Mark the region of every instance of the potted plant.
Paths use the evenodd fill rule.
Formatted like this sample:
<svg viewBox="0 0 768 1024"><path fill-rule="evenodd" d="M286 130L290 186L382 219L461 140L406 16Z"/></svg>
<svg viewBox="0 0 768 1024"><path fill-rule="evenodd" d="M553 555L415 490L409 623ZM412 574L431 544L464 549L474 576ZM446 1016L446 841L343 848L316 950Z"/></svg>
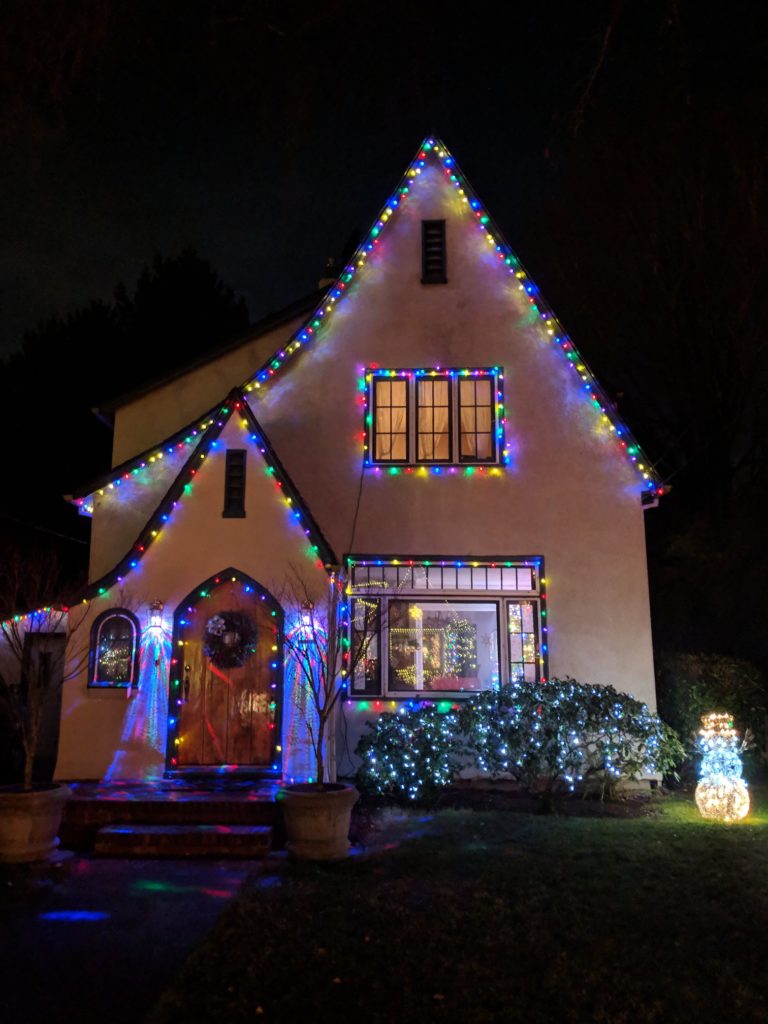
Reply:
<svg viewBox="0 0 768 1024"><path fill-rule="evenodd" d="M51 782L34 780L35 762L46 722L46 712L57 713L55 701L65 676L65 666L74 671L70 640L76 628L67 607L46 606L33 612L14 615L0 623L0 703L10 740L21 751L23 764L20 781L0 786L0 863L22 863L49 859L58 845L57 836L65 803L71 793L68 787ZM14 550L4 560L4 592L0 597L0 607L6 608L32 594L37 596L58 573L55 560L43 552L25 557ZM77 615L78 624L85 616Z"/></svg>
<svg viewBox="0 0 768 1024"><path fill-rule="evenodd" d="M331 571L327 593L318 608L307 583L296 577L289 601L296 625L286 633L285 642L288 658L293 660L297 669L298 687L304 689L305 701L299 705L304 712L304 723L311 742L315 765L314 781L285 785L279 792L287 833L287 847L290 854L299 859L326 860L342 858L348 853L351 810L360 795L354 785L336 782L333 741L338 707L348 678L365 655L370 635L370 623L355 623L357 640L351 643L348 634L350 624L344 577L340 567ZM373 613L363 611L364 618Z"/></svg>

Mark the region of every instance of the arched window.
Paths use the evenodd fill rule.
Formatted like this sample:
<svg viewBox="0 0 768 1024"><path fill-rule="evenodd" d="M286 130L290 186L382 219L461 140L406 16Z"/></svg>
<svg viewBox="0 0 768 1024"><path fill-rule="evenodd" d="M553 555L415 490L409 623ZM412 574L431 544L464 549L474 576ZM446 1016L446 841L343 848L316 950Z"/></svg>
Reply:
<svg viewBox="0 0 768 1024"><path fill-rule="evenodd" d="M138 646L139 628L137 618L125 609L110 609L99 616L93 624L91 635L89 687L125 687L136 686L138 682Z"/></svg>

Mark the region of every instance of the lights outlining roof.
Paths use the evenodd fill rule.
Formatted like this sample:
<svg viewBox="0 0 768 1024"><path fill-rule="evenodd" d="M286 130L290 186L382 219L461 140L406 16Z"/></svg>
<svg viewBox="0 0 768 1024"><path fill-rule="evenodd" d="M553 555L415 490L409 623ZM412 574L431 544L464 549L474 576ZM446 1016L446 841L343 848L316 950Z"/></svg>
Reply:
<svg viewBox="0 0 768 1024"><path fill-rule="evenodd" d="M566 332L477 196L445 145L435 137L427 137L355 254L302 327L242 387L246 393L257 392L267 386L301 349L315 341L362 270L375 255L380 243L380 236L389 221L410 195L429 160L440 167L497 257L500 270L516 279L519 290L539 322L539 327L563 355L572 369L579 386L607 428L614 434L618 445L641 479L643 491L655 497L664 494L663 482L626 425L618 416L614 405Z"/></svg>

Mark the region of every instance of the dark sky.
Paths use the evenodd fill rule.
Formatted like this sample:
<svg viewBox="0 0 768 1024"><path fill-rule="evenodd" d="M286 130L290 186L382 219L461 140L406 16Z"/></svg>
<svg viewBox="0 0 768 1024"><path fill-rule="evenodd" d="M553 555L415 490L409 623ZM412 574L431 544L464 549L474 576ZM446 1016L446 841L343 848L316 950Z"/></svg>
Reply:
<svg viewBox="0 0 768 1024"><path fill-rule="evenodd" d="M766 59L762 39L747 20L689 5L664 2L472 3L456 15L447 3L298 2L131 0L3 0L0 52L0 203L0 347L10 352L40 319L109 295L119 279L131 285L156 251L166 256L194 246L247 301L253 319L312 289L327 255L338 253L353 230L366 228L426 132L440 133L514 244L534 234L537 207L557 184L557 146L578 127L580 100L587 94L585 125L598 109L631 132L634 118L644 116L662 61L681 44L704 94L740 89ZM598 62L610 26L603 64Z"/></svg>

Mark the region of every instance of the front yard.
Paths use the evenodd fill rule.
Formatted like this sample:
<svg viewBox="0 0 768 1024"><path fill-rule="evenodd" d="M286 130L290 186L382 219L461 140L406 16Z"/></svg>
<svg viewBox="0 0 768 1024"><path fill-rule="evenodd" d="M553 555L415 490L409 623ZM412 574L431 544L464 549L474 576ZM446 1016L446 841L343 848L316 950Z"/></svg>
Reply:
<svg viewBox="0 0 768 1024"><path fill-rule="evenodd" d="M550 817L505 811L452 810L418 814L391 825L380 849L331 866L286 865L277 875L254 875L162 999L153 1016L154 1024L183 1020L272 1021L361 1020L367 1023L507 1021L620 1024L687 1022L764 1021L768 1016L768 793L752 791L753 813L745 823L729 827L702 822L689 796L659 799L640 818Z"/></svg>

